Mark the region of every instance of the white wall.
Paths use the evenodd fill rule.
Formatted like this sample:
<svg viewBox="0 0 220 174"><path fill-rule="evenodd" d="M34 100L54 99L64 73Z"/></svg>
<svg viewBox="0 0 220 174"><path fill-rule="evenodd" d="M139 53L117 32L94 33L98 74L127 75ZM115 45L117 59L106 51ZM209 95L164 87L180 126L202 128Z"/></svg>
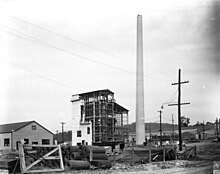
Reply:
<svg viewBox="0 0 220 174"><path fill-rule="evenodd" d="M81 143L82 145L82 140L85 140L85 144L87 142L90 146L92 142L92 130L91 123L83 124L85 123L80 124L81 114L81 106L82 102L83 101L75 99L77 100L72 101L72 117L73 121L72 126L72 145L77 145L77 143ZM81 133L82 137L77 137L77 131L80 130L81 130ZM87 127L90 127L90 134L87 134Z"/></svg>
<svg viewBox="0 0 220 174"><path fill-rule="evenodd" d="M0 134L0 150L11 150L11 133L3 133L5 134ZM9 146L4 146L4 140L5 138L9 138L10 139L10 143Z"/></svg>

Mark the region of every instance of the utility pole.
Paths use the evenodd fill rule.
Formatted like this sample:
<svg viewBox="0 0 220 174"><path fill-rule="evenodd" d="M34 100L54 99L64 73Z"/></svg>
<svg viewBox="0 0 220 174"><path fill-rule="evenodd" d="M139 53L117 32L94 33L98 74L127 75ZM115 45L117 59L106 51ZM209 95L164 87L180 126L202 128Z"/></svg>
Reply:
<svg viewBox="0 0 220 174"><path fill-rule="evenodd" d="M162 111L161 110L157 111L160 113L160 131L159 129L160 133L160 144L162 147L162 126L161 119Z"/></svg>
<svg viewBox="0 0 220 174"><path fill-rule="evenodd" d="M174 137L174 124L173 113L172 115L172 131Z"/></svg>
<svg viewBox="0 0 220 174"><path fill-rule="evenodd" d="M62 126L62 143L64 143L64 126L63 125L67 123L61 122Z"/></svg>
<svg viewBox="0 0 220 174"><path fill-rule="evenodd" d="M218 128L218 119L216 117L216 130L217 140L218 138L218 133L219 135Z"/></svg>
<svg viewBox="0 0 220 174"><path fill-rule="evenodd" d="M204 126L204 120L203 122L203 139L205 139L205 126L204 128L205 124Z"/></svg>
<svg viewBox="0 0 220 174"><path fill-rule="evenodd" d="M188 81L181 82L181 69L179 69L178 78L178 83L172 83L172 85L178 85L178 104L168 104L168 106L171 106L178 105L178 118L179 134L179 150L182 151L182 141L181 126L181 105L191 104L189 103L181 103L181 84L188 83L190 82Z"/></svg>
<svg viewBox="0 0 220 174"><path fill-rule="evenodd" d="M218 120L218 135L219 137L220 125L220 117Z"/></svg>
<svg viewBox="0 0 220 174"><path fill-rule="evenodd" d="M197 130L198 140L199 138L199 124L198 126L199 122L197 120L196 128L197 126Z"/></svg>

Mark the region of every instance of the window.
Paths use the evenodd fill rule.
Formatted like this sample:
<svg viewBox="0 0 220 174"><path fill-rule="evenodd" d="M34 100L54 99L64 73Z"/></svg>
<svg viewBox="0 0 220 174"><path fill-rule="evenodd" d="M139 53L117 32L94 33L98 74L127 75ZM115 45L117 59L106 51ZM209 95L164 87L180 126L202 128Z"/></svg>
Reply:
<svg viewBox="0 0 220 174"><path fill-rule="evenodd" d="M82 140L82 145L85 145L85 140Z"/></svg>
<svg viewBox="0 0 220 174"><path fill-rule="evenodd" d="M90 127L87 127L87 134L90 134Z"/></svg>
<svg viewBox="0 0 220 174"><path fill-rule="evenodd" d="M24 139L24 144L29 144L29 139Z"/></svg>
<svg viewBox="0 0 220 174"><path fill-rule="evenodd" d="M77 133L77 137L81 137L82 135L81 134L81 130L78 130Z"/></svg>
<svg viewBox="0 0 220 174"><path fill-rule="evenodd" d="M10 146L10 139L9 138L5 138L4 141L4 146Z"/></svg>
<svg viewBox="0 0 220 174"><path fill-rule="evenodd" d="M32 142L33 145L37 145L39 143L37 142Z"/></svg>
<svg viewBox="0 0 220 174"><path fill-rule="evenodd" d="M49 145L50 144L50 140L48 139L42 139L42 145Z"/></svg>
<svg viewBox="0 0 220 174"><path fill-rule="evenodd" d="M31 129L34 130L36 130L36 125L32 125Z"/></svg>

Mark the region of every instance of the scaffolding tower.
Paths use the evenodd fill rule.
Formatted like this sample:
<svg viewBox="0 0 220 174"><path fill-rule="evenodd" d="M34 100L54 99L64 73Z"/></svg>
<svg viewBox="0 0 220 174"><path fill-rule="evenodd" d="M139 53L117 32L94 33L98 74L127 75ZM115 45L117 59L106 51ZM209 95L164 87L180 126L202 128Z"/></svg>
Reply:
<svg viewBox="0 0 220 174"><path fill-rule="evenodd" d="M81 111L81 122L91 122L92 124L92 140L93 144L97 143L118 142L127 142L128 140L128 110L125 108L116 103L113 92L107 89L106 90L102 90L94 91L86 93L79 94L80 99L82 100Z"/></svg>

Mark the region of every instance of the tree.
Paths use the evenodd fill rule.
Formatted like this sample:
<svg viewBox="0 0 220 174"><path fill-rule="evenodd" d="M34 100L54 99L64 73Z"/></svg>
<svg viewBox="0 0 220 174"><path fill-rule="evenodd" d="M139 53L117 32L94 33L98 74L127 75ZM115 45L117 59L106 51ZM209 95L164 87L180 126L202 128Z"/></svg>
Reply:
<svg viewBox="0 0 220 174"><path fill-rule="evenodd" d="M184 127L188 127L190 122L190 118L188 118L184 116L182 116L181 119L181 126Z"/></svg>

